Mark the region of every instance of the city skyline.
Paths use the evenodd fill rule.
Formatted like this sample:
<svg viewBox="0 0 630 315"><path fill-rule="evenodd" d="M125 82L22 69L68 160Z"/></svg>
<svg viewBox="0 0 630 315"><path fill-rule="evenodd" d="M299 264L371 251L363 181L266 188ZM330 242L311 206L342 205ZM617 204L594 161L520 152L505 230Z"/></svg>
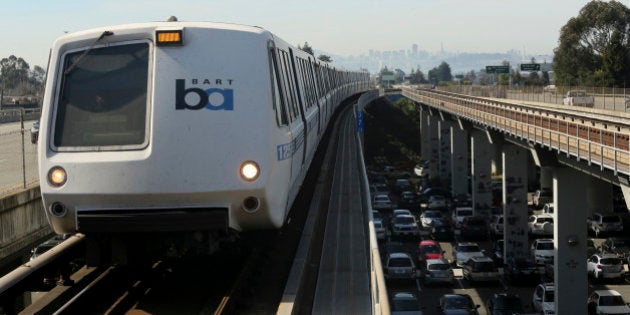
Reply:
<svg viewBox="0 0 630 315"><path fill-rule="evenodd" d="M578 15L580 10L590 0L559 0L555 1L533 0L526 3L512 0L480 0L473 2L465 0L371 0L367 1L349 0L340 1L322 0L317 2L272 0L266 1L237 0L226 2L199 0L188 0L175 3L162 0L87 0L83 1L61 0L57 1L33 0L29 1L7 0L3 2L4 14L0 24L7 31L0 42L0 59L13 55L24 58L31 65L46 67L49 49L56 38L64 34L102 26L152 21L164 21L168 16L175 15L182 21L222 21L232 23L261 26L295 46L308 42L316 49L338 56L350 57L368 53L369 49L377 51L407 50L415 42L420 49L431 53L440 52L492 53L514 50L525 50L527 54L550 54L557 45L560 29L570 18ZM630 0L622 0L626 6Z"/></svg>

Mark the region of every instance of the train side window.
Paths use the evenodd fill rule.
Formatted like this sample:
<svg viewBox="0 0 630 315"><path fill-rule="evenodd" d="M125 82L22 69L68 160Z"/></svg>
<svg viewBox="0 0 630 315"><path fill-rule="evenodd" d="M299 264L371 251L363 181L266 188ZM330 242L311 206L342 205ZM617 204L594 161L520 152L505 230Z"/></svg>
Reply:
<svg viewBox="0 0 630 315"><path fill-rule="evenodd" d="M317 94L316 89L317 89L314 71L313 70L313 65L311 61L309 60L310 61L306 61L307 73L308 76L310 81L310 85L309 89L311 90L312 102L313 105L315 105L317 101Z"/></svg>
<svg viewBox="0 0 630 315"><path fill-rule="evenodd" d="M289 105L291 113L291 121L293 121L297 118L299 114L299 110L297 107L297 99L295 93L295 87L291 73L291 69L289 60L287 52L282 51L282 57L285 69L285 74L288 85L287 88L288 88L287 92L290 100Z"/></svg>
<svg viewBox="0 0 630 315"><path fill-rule="evenodd" d="M312 106L310 93L309 86L310 85L306 77L305 73L304 60L300 58L297 58L297 65L299 72L300 79L302 83L303 91L303 98L305 102L305 106L307 110Z"/></svg>
<svg viewBox="0 0 630 315"><path fill-rule="evenodd" d="M275 51L272 48L270 51L270 61L272 65L271 69L272 73L272 85L274 101L274 108L276 111L276 116L278 126L288 125L288 121L286 109L284 100L283 100L281 88L282 84L277 63Z"/></svg>
<svg viewBox="0 0 630 315"><path fill-rule="evenodd" d="M291 123L294 119L295 115L293 111L293 107L291 104L292 99L291 98L290 87L288 83L288 72L286 67L286 63L284 59L283 51L278 49L278 60L280 72L280 76L282 79L282 83L283 88L282 90L288 115L288 122Z"/></svg>
<svg viewBox="0 0 630 315"><path fill-rule="evenodd" d="M314 81L312 75L312 69L309 62L307 60L303 60L303 64L305 73L308 83L307 90L308 88L309 100L310 106L314 106L316 101L314 89L315 89L314 85Z"/></svg>

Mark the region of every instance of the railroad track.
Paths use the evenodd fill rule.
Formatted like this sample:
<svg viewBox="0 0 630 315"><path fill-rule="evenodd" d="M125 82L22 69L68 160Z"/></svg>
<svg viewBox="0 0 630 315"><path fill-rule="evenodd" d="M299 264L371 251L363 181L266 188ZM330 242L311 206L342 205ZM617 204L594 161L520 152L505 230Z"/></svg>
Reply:
<svg viewBox="0 0 630 315"><path fill-rule="evenodd" d="M311 169L291 211L287 223L282 229L243 233L238 240L226 244L211 255L194 255L178 257L168 257L140 264L91 267L84 266L75 271L64 284L54 286L49 292L33 294L42 296L24 309L6 307L0 310L0 314L68 314L118 314L139 312L151 314L232 314L236 313L263 314L275 313L278 309L304 225L316 185L324 178L328 181L331 175L320 176L319 171L323 163L327 163L326 169L334 169L327 164L334 164L334 160L324 161L326 150L320 150L316 155ZM316 270L312 268L303 279L307 282L303 299L312 301L312 283L316 277ZM314 231L314 242L321 247L322 231ZM17 298L22 293L4 297L0 292L0 299ZM318 248L313 248L313 257L317 257ZM328 147L329 141L323 141L322 148ZM315 198L326 198L326 192L322 194ZM0 305L17 305L15 301ZM325 212L321 213L319 221L325 218ZM307 307L309 302L297 302ZM334 140L330 148L336 148ZM56 255L63 256L58 249Z"/></svg>

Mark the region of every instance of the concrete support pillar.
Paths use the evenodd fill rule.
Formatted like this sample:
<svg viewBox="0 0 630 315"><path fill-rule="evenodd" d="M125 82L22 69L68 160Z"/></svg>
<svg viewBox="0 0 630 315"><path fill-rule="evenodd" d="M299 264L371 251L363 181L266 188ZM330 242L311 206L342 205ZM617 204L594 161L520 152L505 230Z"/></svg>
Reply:
<svg viewBox="0 0 630 315"><path fill-rule="evenodd" d="M626 208L630 211L630 185L626 179L624 179L620 178L620 187L626 204Z"/></svg>
<svg viewBox="0 0 630 315"><path fill-rule="evenodd" d="M442 182L446 189L450 190L451 178L451 138L450 134L453 123L449 121L439 121L439 138L438 165L439 175Z"/></svg>
<svg viewBox="0 0 630 315"><path fill-rule="evenodd" d="M450 129L451 144L450 146L451 152L450 157L451 155L451 190L452 196L456 196L460 194L466 194L470 192L470 183L468 179L469 173L469 157L468 150L469 138L467 131L460 128L453 124Z"/></svg>
<svg viewBox="0 0 630 315"><path fill-rule="evenodd" d="M540 167L540 189L547 188L551 189L553 185L553 167L547 166L544 166Z"/></svg>
<svg viewBox="0 0 630 315"><path fill-rule="evenodd" d="M491 168L491 162L494 152L492 145L490 143L486 132L481 130L473 129L471 132L471 162L472 184L472 201L475 214L489 216L490 210L492 203Z"/></svg>
<svg viewBox="0 0 630 315"><path fill-rule="evenodd" d="M428 124L429 149L429 155L430 165L430 171L429 178L434 179L439 177L440 171L439 167L440 167L438 159L439 159L439 121L439 117L429 115Z"/></svg>
<svg viewBox="0 0 630 315"><path fill-rule="evenodd" d="M609 213L613 212L613 188L611 183L607 182L592 176L588 176L590 180L589 187L587 191L588 214L591 214L595 212L605 213Z"/></svg>
<svg viewBox="0 0 630 315"><path fill-rule="evenodd" d="M430 141L429 122L430 112L421 108L420 115L420 125L421 147L421 152L422 158L426 160L430 160L431 150L430 145Z"/></svg>
<svg viewBox="0 0 630 315"><path fill-rule="evenodd" d="M553 185L555 210L554 217L554 243L556 248L554 269L555 297L556 314L587 314L587 304L583 302L588 293L588 285L585 259L587 232L585 226L585 219L587 215L587 193L590 181L588 176L570 168L564 167L554 168Z"/></svg>
<svg viewBox="0 0 630 315"><path fill-rule="evenodd" d="M502 154L501 150L495 149L491 163L491 173L494 174L500 174L503 172L502 165Z"/></svg>
<svg viewBox="0 0 630 315"><path fill-rule="evenodd" d="M504 260L512 257L519 258L525 258L530 256L527 229L528 214L527 197L527 163L529 154L528 150L515 145L505 144L502 148L502 198L504 221Z"/></svg>

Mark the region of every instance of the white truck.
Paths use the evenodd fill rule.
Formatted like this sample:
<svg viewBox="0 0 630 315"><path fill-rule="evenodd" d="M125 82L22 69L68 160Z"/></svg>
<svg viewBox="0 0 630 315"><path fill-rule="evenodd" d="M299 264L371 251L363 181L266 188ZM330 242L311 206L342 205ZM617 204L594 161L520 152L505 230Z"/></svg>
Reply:
<svg viewBox="0 0 630 315"><path fill-rule="evenodd" d="M587 94L586 91L580 90L572 90L567 92L567 93L563 100L564 105L578 106L589 107L594 107L594 97Z"/></svg>

